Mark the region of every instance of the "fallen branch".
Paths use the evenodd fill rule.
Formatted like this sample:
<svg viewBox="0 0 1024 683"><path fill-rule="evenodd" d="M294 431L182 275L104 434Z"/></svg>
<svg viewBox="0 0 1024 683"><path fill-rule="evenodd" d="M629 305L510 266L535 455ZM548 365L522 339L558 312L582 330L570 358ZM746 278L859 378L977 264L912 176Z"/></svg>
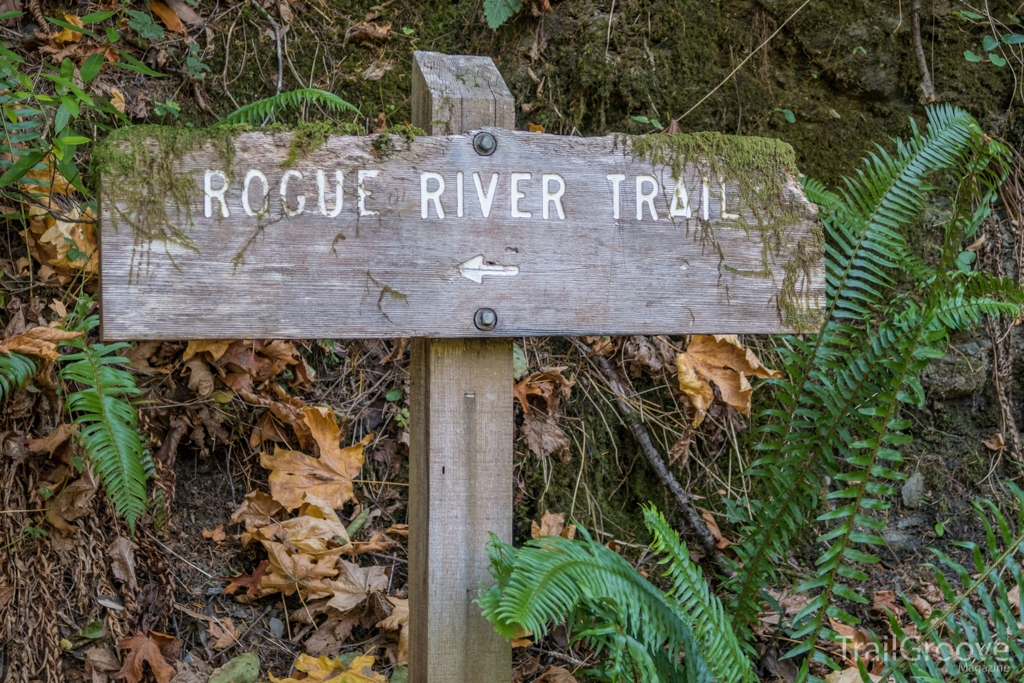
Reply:
<svg viewBox="0 0 1024 683"><path fill-rule="evenodd" d="M912 36L913 40L915 53L921 78L921 88L923 92L925 103L933 103L935 100L935 92L922 42L920 23L921 5L921 0L913 0L912 4L911 21Z"/></svg>
<svg viewBox="0 0 1024 683"><path fill-rule="evenodd" d="M623 420L631 430L647 460L664 486L672 493L687 519L691 527L698 535L702 543L718 565L725 570L727 574L732 575L725 558L716 545L715 540L706 523L692 505L692 497L681 485L666 465L664 460L653 443L641 417L628 400L630 393L618 372L605 356L591 355L589 347L575 339L575 344L591 361L615 396L616 403Z"/></svg>

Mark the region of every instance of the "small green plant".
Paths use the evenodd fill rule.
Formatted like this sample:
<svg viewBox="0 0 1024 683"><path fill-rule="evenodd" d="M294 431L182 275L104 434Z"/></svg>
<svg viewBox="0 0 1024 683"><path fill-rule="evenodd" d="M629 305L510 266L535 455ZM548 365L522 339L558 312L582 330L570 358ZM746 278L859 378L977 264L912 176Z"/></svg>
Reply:
<svg viewBox="0 0 1024 683"><path fill-rule="evenodd" d="M123 367L128 361L115 353L131 345L125 343L105 344L88 342L86 335L99 324L98 316L86 314L93 301L84 296L79 302L69 328L83 332L81 337L67 342L75 351L60 358L60 376L65 382L77 384L81 388L67 395L66 409L80 428L79 441L114 507L128 522L132 530L146 509L146 485L152 466L149 455L145 450L139 433L136 409L128 400L139 393L133 376Z"/></svg>
<svg viewBox="0 0 1024 683"><path fill-rule="evenodd" d="M776 108L773 111L782 113L787 123L792 124L796 122L796 118L794 113L790 109Z"/></svg>
<svg viewBox="0 0 1024 683"><path fill-rule="evenodd" d="M127 22L128 26L137 33L139 37L145 40L161 40L164 36L164 28L154 20L152 16L148 13L135 10L127 10L128 17Z"/></svg>
<svg viewBox="0 0 1024 683"><path fill-rule="evenodd" d="M154 113L158 116L170 116L175 119L179 117L181 109L179 105L171 99L164 101L154 101Z"/></svg>
<svg viewBox="0 0 1024 683"><path fill-rule="evenodd" d="M349 111L360 113L357 108L333 93L313 88L303 88L283 93L242 106L221 120L217 125L231 125L238 124L261 125L266 119L275 117L287 108L299 106L306 104L320 104L334 111Z"/></svg>
<svg viewBox="0 0 1024 683"><path fill-rule="evenodd" d="M631 117L633 120L639 123L647 125L654 129L655 132L661 131L664 127L658 119L654 119L640 115Z"/></svg>
<svg viewBox="0 0 1024 683"><path fill-rule="evenodd" d="M495 30L514 16L522 9L522 0L484 0L483 7L485 18L490 28Z"/></svg>
<svg viewBox="0 0 1024 683"><path fill-rule="evenodd" d="M211 72L211 67L206 64L202 61L201 49L198 43L192 41L188 46L188 54L186 58L186 66L193 79L200 81L205 80L206 74Z"/></svg>

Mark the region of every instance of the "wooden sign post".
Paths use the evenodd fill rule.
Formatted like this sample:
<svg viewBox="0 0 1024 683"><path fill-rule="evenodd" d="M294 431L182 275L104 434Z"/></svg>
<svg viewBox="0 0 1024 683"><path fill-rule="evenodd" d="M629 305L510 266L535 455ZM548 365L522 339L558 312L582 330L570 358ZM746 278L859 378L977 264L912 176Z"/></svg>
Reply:
<svg viewBox="0 0 1024 683"><path fill-rule="evenodd" d="M410 675L415 683L489 683L510 680L510 646L494 633L472 601L488 575L484 548L489 532L511 539L513 418L511 336L617 334L774 333L815 328L824 304L823 244L814 209L799 190L790 147L776 141L716 135L577 138L514 132L514 101L491 59L416 52L413 67L413 123L432 134L414 140L391 136L311 136L303 132L242 132L224 127L202 132L143 126L113 133L96 156L100 174L102 332L105 339L416 338L412 345L410 481Z"/></svg>

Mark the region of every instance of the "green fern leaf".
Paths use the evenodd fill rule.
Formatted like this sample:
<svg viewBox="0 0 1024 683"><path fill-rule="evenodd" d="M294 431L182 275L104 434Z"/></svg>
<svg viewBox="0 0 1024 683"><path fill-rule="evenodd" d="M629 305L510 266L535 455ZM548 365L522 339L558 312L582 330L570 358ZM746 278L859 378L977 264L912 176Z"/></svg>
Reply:
<svg viewBox="0 0 1024 683"><path fill-rule="evenodd" d="M152 466L139 434L137 412L127 398L140 394L133 376L122 367L128 361L115 353L130 346L126 343L104 344L89 344L83 336L67 343L79 351L61 356L60 376L64 381L77 383L83 387L67 396L66 408L80 427L79 440L116 511L127 520L132 531L146 509L146 483ZM86 333L99 322L95 316L83 317L77 327ZM77 308L83 312L92 303L85 299Z"/></svg>
<svg viewBox="0 0 1024 683"><path fill-rule="evenodd" d="M38 369L37 361L31 357L13 351L8 355L0 354L0 401L2 401L13 391L26 385L30 379L34 376Z"/></svg>
<svg viewBox="0 0 1024 683"><path fill-rule="evenodd" d="M260 125L268 118L274 117L287 108L300 106L304 104L320 104L335 112L347 111L360 112L356 107L334 94L323 90L312 88L301 88L256 101L241 107L219 121L216 125L230 125L239 124Z"/></svg>

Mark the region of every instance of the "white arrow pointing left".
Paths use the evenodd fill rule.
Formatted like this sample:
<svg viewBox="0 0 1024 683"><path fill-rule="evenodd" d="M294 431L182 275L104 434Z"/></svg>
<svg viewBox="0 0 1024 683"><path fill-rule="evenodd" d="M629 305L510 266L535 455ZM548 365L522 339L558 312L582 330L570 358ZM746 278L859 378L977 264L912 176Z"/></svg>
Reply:
<svg viewBox="0 0 1024 683"><path fill-rule="evenodd" d="M461 275L481 285L482 281L485 276L516 276L519 272L519 267L515 265L506 266L502 265L484 263L484 259L483 255L477 255L464 262L457 265L458 270Z"/></svg>

